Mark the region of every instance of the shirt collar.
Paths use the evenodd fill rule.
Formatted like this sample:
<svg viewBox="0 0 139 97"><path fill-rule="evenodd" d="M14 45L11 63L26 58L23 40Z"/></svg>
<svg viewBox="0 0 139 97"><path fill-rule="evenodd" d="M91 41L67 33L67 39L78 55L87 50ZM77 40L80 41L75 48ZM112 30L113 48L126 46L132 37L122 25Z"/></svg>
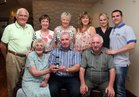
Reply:
<svg viewBox="0 0 139 97"><path fill-rule="evenodd" d="M21 27L17 21L16 20L15 24L17 28L22 28L22 25ZM27 26L26 23L24 29L28 27Z"/></svg>
<svg viewBox="0 0 139 97"><path fill-rule="evenodd" d="M114 29L123 27L125 24L126 23L120 23L119 25L114 27Z"/></svg>
<svg viewBox="0 0 139 97"><path fill-rule="evenodd" d="M102 52L103 54L105 50L106 50L103 46L100 51L99 56ZM92 49L90 48L91 49L91 53L95 55L96 55Z"/></svg>
<svg viewBox="0 0 139 97"><path fill-rule="evenodd" d="M58 48L63 51L66 50L61 46ZM68 52L68 50L72 50L71 46L66 49Z"/></svg>

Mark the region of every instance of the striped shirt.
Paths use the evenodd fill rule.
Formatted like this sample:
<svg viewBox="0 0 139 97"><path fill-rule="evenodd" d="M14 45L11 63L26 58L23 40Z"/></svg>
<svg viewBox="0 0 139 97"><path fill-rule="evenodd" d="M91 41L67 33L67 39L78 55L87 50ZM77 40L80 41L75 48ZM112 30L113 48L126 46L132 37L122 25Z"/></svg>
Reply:
<svg viewBox="0 0 139 97"><path fill-rule="evenodd" d="M81 56L79 52L75 52L71 50L73 49L69 48L69 49L65 51L62 47L54 49L53 49L50 55L48 62L49 65L57 65L62 66L71 67L76 64L80 64L81 62ZM73 73L61 72L57 72L55 73L59 76L74 76L74 74Z"/></svg>

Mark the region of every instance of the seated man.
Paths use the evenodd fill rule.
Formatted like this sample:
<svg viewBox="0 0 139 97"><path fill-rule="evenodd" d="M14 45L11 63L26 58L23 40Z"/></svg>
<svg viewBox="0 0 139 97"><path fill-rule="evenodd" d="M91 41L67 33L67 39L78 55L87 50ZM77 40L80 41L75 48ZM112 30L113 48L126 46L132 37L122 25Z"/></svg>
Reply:
<svg viewBox="0 0 139 97"><path fill-rule="evenodd" d="M80 90L81 93L83 97L90 97L91 89L96 89L100 90L102 97L114 97L115 95L114 88L113 88L115 77L115 72L113 60L112 56L105 53L105 51L106 49L102 47L103 42L103 38L97 34L93 37L92 42L92 48L88 49L87 50L83 52L82 56L82 60L80 70L80 75L79 73L81 83Z"/></svg>
<svg viewBox="0 0 139 97"><path fill-rule="evenodd" d="M51 75L49 82L49 86L51 97L59 97L60 89L63 87L67 89L69 93L69 97L80 97L80 84L78 76L78 73L80 68L81 56L79 52L74 52L70 47L71 39L69 34L67 33L63 33L60 38L60 41L61 47L57 48L53 50L52 51L49 58L48 62L50 66L51 71L54 73L52 77Z"/></svg>

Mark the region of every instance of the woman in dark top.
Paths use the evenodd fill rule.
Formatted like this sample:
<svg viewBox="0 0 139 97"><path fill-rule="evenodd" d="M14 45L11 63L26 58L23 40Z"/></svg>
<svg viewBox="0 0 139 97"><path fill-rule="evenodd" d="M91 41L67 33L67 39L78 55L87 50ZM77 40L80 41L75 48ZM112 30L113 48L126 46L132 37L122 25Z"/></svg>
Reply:
<svg viewBox="0 0 139 97"><path fill-rule="evenodd" d="M100 13L99 18L100 27L97 27L96 29L96 33L103 37L104 42L103 43L103 47L109 48L109 44L110 40L109 37L112 27L109 27L109 18L107 14L105 13Z"/></svg>

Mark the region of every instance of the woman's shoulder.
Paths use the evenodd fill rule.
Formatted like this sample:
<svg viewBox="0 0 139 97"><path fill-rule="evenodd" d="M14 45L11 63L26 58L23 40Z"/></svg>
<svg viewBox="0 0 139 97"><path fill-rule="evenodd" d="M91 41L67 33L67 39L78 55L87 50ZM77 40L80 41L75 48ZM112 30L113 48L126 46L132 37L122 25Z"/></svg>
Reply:
<svg viewBox="0 0 139 97"><path fill-rule="evenodd" d="M95 27L93 26L91 26L87 29L92 30L90 29L95 29Z"/></svg>
<svg viewBox="0 0 139 97"><path fill-rule="evenodd" d="M50 35L53 35L54 33L54 31L53 31L49 29L50 30L48 30Z"/></svg>
<svg viewBox="0 0 139 97"><path fill-rule="evenodd" d="M35 54L36 52L34 50L32 51L27 55L30 56L31 56Z"/></svg>
<svg viewBox="0 0 139 97"><path fill-rule="evenodd" d="M37 30L36 32L35 30L35 34L40 34L41 32L41 30Z"/></svg>
<svg viewBox="0 0 139 97"><path fill-rule="evenodd" d="M62 26L58 26L53 29L55 30L62 29Z"/></svg>

